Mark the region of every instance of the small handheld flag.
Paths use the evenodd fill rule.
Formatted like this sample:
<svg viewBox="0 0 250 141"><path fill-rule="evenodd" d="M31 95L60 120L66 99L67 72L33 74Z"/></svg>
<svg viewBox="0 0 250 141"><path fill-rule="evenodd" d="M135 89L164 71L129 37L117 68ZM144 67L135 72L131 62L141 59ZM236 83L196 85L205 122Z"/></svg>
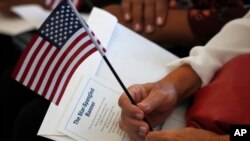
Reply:
<svg viewBox="0 0 250 141"><path fill-rule="evenodd" d="M25 86L36 92L54 103L59 104L68 83L70 79L74 72L81 63L91 54L96 51L95 45L92 41L89 36L72 7L67 1L63 1L55 8L39 29L37 34L33 36L31 40L28 44L20 58L17 65L12 74L12 77Z"/></svg>
<svg viewBox="0 0 250 141"><path fill-rule="evenodd" d="M77 68L87 57L97 50L98 50L119 83L132 103L132 104L136 104L114 69L105 55L104 50L100 42L77 11L70 0L64 0L55 8L39 29L37 34L31 40L21 56L16 67L11 76L16 80L45 98L58 105L68 84L70 79ZM154 130L149 125L151 131ZM148 123L146 119L143 120Z"/></svg>

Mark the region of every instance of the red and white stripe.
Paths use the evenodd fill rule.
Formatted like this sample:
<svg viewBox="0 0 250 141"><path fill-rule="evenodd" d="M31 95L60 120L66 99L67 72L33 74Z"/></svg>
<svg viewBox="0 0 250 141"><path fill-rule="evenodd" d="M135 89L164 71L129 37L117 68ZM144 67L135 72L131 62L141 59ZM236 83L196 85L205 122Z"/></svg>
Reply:
<svg viewBox="0 0 250 141"><path fill-rule="evenodd" d="M32 90L43 96L47 99L57 104L59 103L63 95L68 83L74 72L81 63L91 54L96 51L96 48L87 34L83 28L81 28L69 39L61 49L57 48L46 41L41 37L37 35L34 36L32 40L26 48L19 61L12 75L15 79Z"/></svg>

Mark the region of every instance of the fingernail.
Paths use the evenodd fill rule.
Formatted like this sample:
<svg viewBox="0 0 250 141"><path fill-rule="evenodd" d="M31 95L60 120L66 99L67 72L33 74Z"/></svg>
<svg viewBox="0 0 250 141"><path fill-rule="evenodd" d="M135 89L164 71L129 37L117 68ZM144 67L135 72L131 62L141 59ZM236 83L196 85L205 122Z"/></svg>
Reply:
<svg viewBox="0 0 250 141"><path fill-rule="evenodd" d="M125 18L126 21L129 21L131 18L129 14L127 13L126 13L124 18Z"/></svg>
<svg viewBox="0 0 250 141"><path fill-rule="evenodd" d="M139 133L143 133L145 136L146 133L146 129L147 131L146 127L142 126L140 127L139 128Z"/></svg>
<svg viewBox="0 0 250 141"><path fill-rule="evenodd" d="M137 23L137 24L134 25L135 32L136 31L140 31L141 29L141 25Z"/></svg>
<svg viewBox="0 0 250 141"><path fill-rule="evenodd" d="M163 23L163 19L160 17L158 17L156 21L157 25L162 25Z"/></svg>
<svg viewBox="0 0 250 141"><path fill-rule="evenodd" d="M142 120L143 119L143 115L139 113L135 113L137 114L135 115L138 120Z"/></svg>
<svg viewBox="0 0 250 141"><path fill-rule="evenodd" d="M174 0L172 0L169 2L169 6L173 8L177 6L177 2Z"/></svg>
<svg viewBox="0 0 250 141"><path fill-rule="evenodd" d="M153 32L153 26L151 25L147 25L146 28L146 32L149 33Z"/></svg>
<svg viewBox="0 0 250 141"><path fill-rule="evenodd" d="M202 11L203 15L208 16L206 17L210 16L210 11L208 10L204 10Z"/></svg>

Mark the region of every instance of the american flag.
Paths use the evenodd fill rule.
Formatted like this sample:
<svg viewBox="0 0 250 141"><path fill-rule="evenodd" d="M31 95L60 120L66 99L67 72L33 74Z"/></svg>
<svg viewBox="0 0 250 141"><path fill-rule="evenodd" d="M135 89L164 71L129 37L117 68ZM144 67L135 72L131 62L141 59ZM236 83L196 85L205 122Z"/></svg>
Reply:
<svg viewBox="0 0 250 141"><path fill-rule="evenodd" d="M64 0L45 0L45 5L49 7L50 9L54 9L59 3L63 1ZM73 4L78 8L80 7L81 1L82 0L72 0Z"/></svg>
<svg viewBox="0 0 250 141"><path fill-rule="evenodd" d="M37 34L31 39L21 56L17 65L12 74L12 77L25 86L36 92L56 104L59 104L68 83L74 72L81 63L90 55L98 49L92 41L89 33L90 29L85 27L81 22L72 6L69 3L69 1L62 1L52 12L39 29ZM100 45L100 43L94 35L93 32L90 32L92 37L94 36L94 40Z"/></svg>

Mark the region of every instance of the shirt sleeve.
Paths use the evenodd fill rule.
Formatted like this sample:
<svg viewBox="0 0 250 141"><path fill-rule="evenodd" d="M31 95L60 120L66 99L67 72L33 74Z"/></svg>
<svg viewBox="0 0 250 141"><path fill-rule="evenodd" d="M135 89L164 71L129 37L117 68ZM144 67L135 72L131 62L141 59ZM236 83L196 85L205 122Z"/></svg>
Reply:
<svg viewBox="0 0 250 141"><path fill-rule="evenodd" d="M189 64L197 74L198 74L202 81L202 86L206 85L210 82L217 70L223 66L227 62L231 59L237 56L250 53L250 10L244 17L232 21L226 24L219 33L212 38L205 46L197 46L192 49L189 56L185 58L180 59L170 63L166 66L171 70L173 70L184 64Z"/></svg>

